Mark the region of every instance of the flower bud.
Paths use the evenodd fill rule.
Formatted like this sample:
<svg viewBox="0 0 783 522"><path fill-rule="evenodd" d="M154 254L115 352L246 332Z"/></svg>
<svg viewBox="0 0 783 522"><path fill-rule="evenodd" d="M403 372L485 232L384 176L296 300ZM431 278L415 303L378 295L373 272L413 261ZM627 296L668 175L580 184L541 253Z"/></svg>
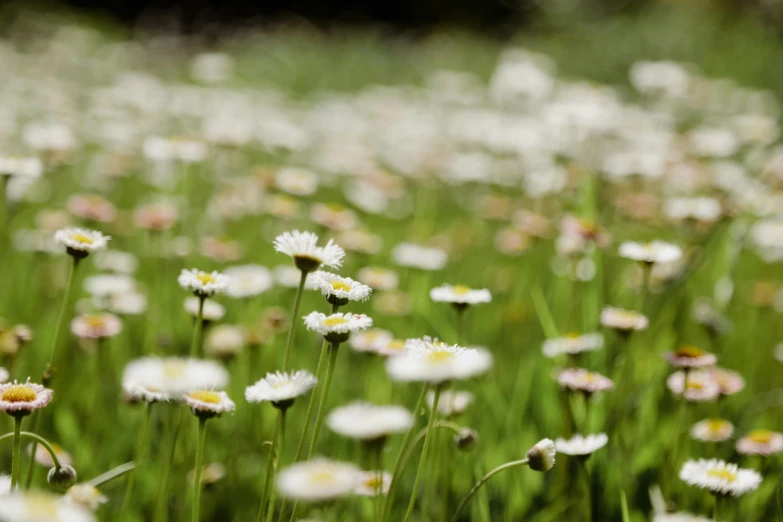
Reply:
<svg viewBox="0 0 783 522"><path fill-rule="evenodd" d="M556 451L554 442L547 438L540 441L527 452L528 466L533 470L543 472L550 470L554 466Z"/></svg>
<svg viewBox="0 0 783 522"><path fill-rule="evenodd" d="M64 465L60 467L54 467L50 469L47 479L48 483L58 490L65 491L77 483L77 473L73 467L68 465Z"/></svg>
<svg viewBox="0 0 783 522"><path fill-rule="evenodd" d="M470 452L477 446L479 439L479 435L475 430L466 427L461 429L453 438L453 443L456 449L465 452Z"/></svg>

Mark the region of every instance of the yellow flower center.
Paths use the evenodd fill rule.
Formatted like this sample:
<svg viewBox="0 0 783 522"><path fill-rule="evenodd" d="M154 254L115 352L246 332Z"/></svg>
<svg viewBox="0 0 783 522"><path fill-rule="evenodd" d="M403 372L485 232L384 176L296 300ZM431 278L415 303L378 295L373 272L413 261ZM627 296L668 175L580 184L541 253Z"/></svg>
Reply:
<svg viewBox="0 0 783 522"><path fill-rule="evenodd" d="M705 355L704 351L697 347L688 345L680 347L675 353L676 357L691 358L696 358Z"/></svg>
<svg viewBox="0 0 783 522"><path fill-rule="evenodd" d="M704 389L704 385L700 382L692 379L688 379L686 382L686 388L696 390L700 390Z"/></svg>
<svg viewBox="0 0 783 522"><path fill-rule="evenodd" d="M774 436L773 432L769 430L757 430L750 433L747 437L752 441L756 443L765 444L769 444Z"/></svg>
<svg viewBox="0 0 783 522"><path fill-rule="evenodd" d="M93 244L94 240L88 236L80 233L75 233L71 235L71 239L83 244Z"/></svg>
<svg viewBox="0 0 783 522"><path fill-rule="evenodd" d="M404 349L405 345L405 341L400 339L395 339L390 342L387 347L389 349L396 350L400 350Z"/></svg>
<svg viewBox="0 0 783 522"><path fill-rule="evenodd" d="M721 419L712 419L706 424L711 432L718 432L723 431L726 426L726 422Z"/></svg>
<svg viewBox="0 0 783 522"><path fill-rule="evenodd" d="M375 489L382 486L382 481L380 477L376 475L373 475L373 476L369 478L364 481L364 485L368 488Z"/></svg>
<svg viewBox="0 0 783 522"><path fill-rule="evenodd" d="M327 205L328 209L334 212L341 212L345 210L343 206L333 203L331 203Z"/></svg>
<svg viewBox="0 0 783 522"><path fill-rule="evenodd" d="M334 290L350 291L351 289L350 285L342 281L337 280L339 281L332 281L330 284Z"/></svg>
<svg viewBox="0 0 783 522"><path fill-rule="evenodd" d="M196 277L201 283L205 285L211 283L216 283L216 279L213 275L208 273L200 272Z"/></svg>
<svg viewBox="0 0 783 522"><path fill-rule="evenodd" d="M35 391L29 387L24 385L13 385L3 392L0 396L0 400L13 403L24 402L32 402L38 397Z"/></svg>
<svg viewBox="0 0 783 522"><path fill-rule="evenodd" d="M328 327L332 327L348 323L348 320L342 317L329 317L323 320L323 324Z"/></svg>
<svg viewBox="0 0 783 522"><path fill-rule="evenodd" d="M200 390L189 393L189 397L196 400L207 403L212 404L218 404L221 402L221 398L219 394L211 391Z"/></svg>
<svg viewBox="0 0 783 522"><path fill-rule="evenodd" d="M586 383L593 383L597 380L597 376L595 373L589 372L585 374L583 378Z"/></svg>
<svg viewBox="0 0 783 522"><path fill-rule="evenodd" d="M25 509L25 513L30 520L55 520L58 516L57 509L57 505L52 498L47 495L37 494L34 493L25 495L24 501Z"/></svg>
<svg viewBox="0 0 783 522"><path fill-rule="evenodd" d="M564 337L568 339L577 339L582 336L578 333L574 332L566 333Z"/></svg>
<svg viewBox="0 0 783 522"><path fill-rule="evenodd" d="M437 350L439 351L432 351L428 356L429 361L434 362L443 362L451 360L455 357L453 352L445 351Z"/></svg>
<svg viewBox="0 0 783 522"><path fill-rule="evenodd" d="M327 484L335 482L335 477L333 473L329 471L325 470L318 470L320 471L315 471L310 474L310 482L317 484Z"/></svg>
<svg viewBox="0 0 783 522"><path fill-rule="evenodd" d="M84 317L85 324L92 328L97 328L105 326L106 322L102 315L91 315Z"/></svg>
<svg viewBox="0 0 783 522"><path fill-rule="evenodd" d="M737 474L725 469L714 469L707 471L707 475L711 477L718 478L727 482L734 482L737 478Z"/></svg>
<svg viewBox="0 0 783 522"><path fill-rule="evenodd" d="M452 289L455 294L459 295L463 295L467 294L470 290L470 288L464 285L457 285L452 288Z"/></svg>

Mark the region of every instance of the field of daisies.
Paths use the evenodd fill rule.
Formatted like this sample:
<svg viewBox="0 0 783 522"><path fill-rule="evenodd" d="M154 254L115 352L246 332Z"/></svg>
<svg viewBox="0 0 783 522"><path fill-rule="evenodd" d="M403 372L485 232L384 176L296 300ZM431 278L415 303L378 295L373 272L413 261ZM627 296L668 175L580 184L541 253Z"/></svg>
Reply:
<svg viewBox="0 0 783 522"><path fill-rule="evenodd" d="M783 155L779 121L780 101L773 91L704 73L697 64L636 56L611 85L563 73L557 60L529 48L443 36L419 44L368 37L336 42L310 34L237 33L209 49L181 36L135 36L43 16L23 17L3 26L0 53L0 522L238 522L353 521L386 522L778 522L783 521L783 281Z"/></svg>

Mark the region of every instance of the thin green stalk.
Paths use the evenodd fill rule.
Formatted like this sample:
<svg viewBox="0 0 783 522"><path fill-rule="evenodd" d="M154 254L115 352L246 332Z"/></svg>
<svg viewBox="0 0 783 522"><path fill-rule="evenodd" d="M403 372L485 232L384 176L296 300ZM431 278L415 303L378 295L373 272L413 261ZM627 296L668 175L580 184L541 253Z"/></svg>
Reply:
<svg viewBox="0 0 783 522"><path fill-rule="evenodd" d="M592 505L590 481L589 473L588 472L586 462L584 459L580 459L580 467L581 469L584 487L585 502L584 513L585 518L585 522L592 522Z"/></svg>
<svg viewBox="0 0 783 522"><path fill-rule="evenodd" d="M197 449L195 467L195 472L193 490L192 522L199 522L199 516L201 484L201 478L203 463L204 451L206 439L206 424L208 419L204 417L199 417Z"/></svg>
<svg viewBox="0 0 783 522"><path fill-rule="evenodd" d="M451 520L452 522L456 522L458 520L458 516L462 509L468 504L471 499L478 491L491 477L504 470L514 467L528 464L528 459L521 459L523 460L512 461L495 468L482 477L473 487L460 504Z"/></svg>
<svg viewBox="0 0 783 522"><path fill-rule="evenodd" d="M281 408L280 413L279 440L277 453L278 457L275 461L275 465L272 477L273 481L277 474L285 445L286 423L286 416L287 408ZM277 494L277 490L273 487L271 494L266 522L271 522L274 512L274 508Z"/></svg>
<svg viewBox="0 0 783 522"><path fill-rule="evenodd" d="M714 502L715 500L713 518L715 521L719 521L719 515L721 511L721 505L722 497L719 495L714 495Z"/></svg>
<svg viewBox="0 0 783 522"><path fill-rule="evenodd" d="M434 423L442 388L442 384L435 386L433 403L430 414L427 432L424 439L424 443L414 484L406 514L402 522L408 522L412 514L416 501L418 488L421 480L423 470L432 436Z"/></svg>
<svg viewBox="0 0 783 522"><path fill-rule="evenodd" d="M146 447L149 430L150 419L152 408L152 403L146 403L145 407L144 418L142 421L140 429L134 456L135 461L139 466L143 461L143 455ZM128 516L136 478L139 471L134 471L129 476L127 481L125 495L119 519L119 522L124 522Z"/></svg>
<svg viewBox="0 0 783 522"><path fill-rule="evenodd" d="M395 466L387 495L385 501L382 520L384 521L388 520L399 476L404 466L403 456L406 454L406 451L411 444L414 432L415 423L412 423L406 434L402 443L395 461ZM428 386L423 386L413 410L414 416L417 416L424 402Z"/></svg>
<svg viewBox="0 0 783 522"><path fill-rule="evenodd" d="M15 490L17 486L19 478L20 462L21 433L21 429L23 418L22 416L14 416L14 422L13 445L12 464L11 491Z"/></svg>
<svg viewBox="0 0 783 522"><path fill-rule="evenodd" d="M268 460L265 481L258 513L257 520L259 522L263 521L266 509L272 482L274 476L275 470L276 453L278 441L280 437L281 425L283 421L284 411L282 408L279 412L272 443Z"/></svg>
<svg viewBox="0 0 783 522"><path fill-rule="evenodd" d="M383 506L381 501L382 497L381 493L383 476L383 453L384 445L380 444L374 448L373 455L373 469L376 474L376 480L374 485L373 508L373 520L376 522L380 522L381 519Z"/></svg>
<svg viewBox="0 0 783 522"><path fill-rule="evenodd" d="M206 297L202 296L198 296L199 300L199 306L191 344L190 353L190 357L196 357L200 355L201 349L201 336L203 329L203 310Z"/></svg>
<svg viewBox="0 0 783 522"><path fill-rule="evenodd" d="M37 443L39 443L43 445L49 453L56 468L60 468L61 464L54 450L50 444L47 440L31 432L20 431L19 434L20 437L25 437L33 439ZM11 432L0 436L0 441L5 439L15 437L15 432Z"/></svg>
<svg viewBox="0 0 783 522"><path fill-rule="evenodd" d="M166 465L162 471L162 476L156 504L154 522L165 522L167 519L166 512L168 497L168 485L177 446L177 442L182 422L182 408L177 408L175 416L170 426L170 443L168 447L168 453L169 457Z"/></svg>
<svg viewBox="0 0 783 522"><path fill-rule="evenodd" d="M127 472L134 470L136 467L136 462L128 462L110 470L90 480L85 484L93 487L97 487L114 479L122 475Z"/></svg>
<svg viewBox="0 0 783 522"><path fill-rule="evenodd" d="M326 375L323 389L316 418L313 435L308 453L308 460L314 456L317 445L322 425L324 419L325 407L335 368L339 345L336 343L332 343L329 348L329 358L326 371Z"/></svg>
<svg viewBox="0 0 783 522"><path fill-rule="evenodd" d="M307 276L307 271L302 270L300 280L297 290L287 338L282 369L284 372L288 367L290 358L290 354L293 342L295 327L299 320L299 311L305 283Z"/></svg>

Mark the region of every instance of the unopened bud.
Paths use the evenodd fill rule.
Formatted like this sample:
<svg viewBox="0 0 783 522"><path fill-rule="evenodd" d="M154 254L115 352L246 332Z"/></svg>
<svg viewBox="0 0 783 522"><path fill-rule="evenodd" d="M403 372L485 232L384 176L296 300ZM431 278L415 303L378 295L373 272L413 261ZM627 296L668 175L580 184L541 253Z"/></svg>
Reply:
<svg viewBox="0 0 783 522"><path fill-rule="evenodd" d="M477 445L479 440L479 436L477 432L470 428L463 428L454 436L453 440L454 446L459 450L465 452L471 452Z"/></svg>
<svg viewBox="0 0 783 522"><path fill-rule="evenodd" d="M533 470L543 472L550 470L554 465L556 452L555 445L553 441L547 438L540 441L527 452L528 466Z"/></svg>
<svg viewBox="0 0 783 522"><path fill-rule="evenodd" d="M58 490L65 491L77 483L77 473L73 467L68 465L64 465L60 467L54 467L50 469L47 479L48 483Z"/></svg>

